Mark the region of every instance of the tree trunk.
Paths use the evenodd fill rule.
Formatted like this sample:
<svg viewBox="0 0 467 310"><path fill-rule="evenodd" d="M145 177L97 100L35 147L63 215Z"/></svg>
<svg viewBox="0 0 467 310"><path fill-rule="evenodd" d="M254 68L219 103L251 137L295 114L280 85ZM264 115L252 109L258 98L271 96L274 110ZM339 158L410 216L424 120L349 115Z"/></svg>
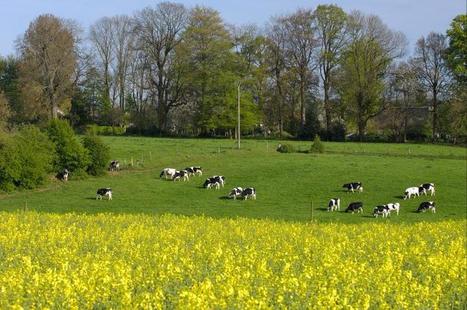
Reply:
<svg viewBox="0 0 467 310"><path fill-rule="evenodd" d="M437 91L434 87L433 90L433 111L432 136L432 140L434 141L436 140L437 122Z"/></svg>
<svg viewBox="0 0 467 310"><path fill-rule="evenodd" d="M325 110L326 128L326 136L327 140L330 140L331 115L329 97L329 84L327 80L324 80L324 106Z"/></svg>
<svg viewBox="0 0 467 310"><path fill-rule="evenodd" d="M302 79L300 83L300 124L300 129L302 133L303 133L305 126L306 119L305 112L305 102L304 104L305 98L304 90L305 86L305 82L302 77Z"/></svg>

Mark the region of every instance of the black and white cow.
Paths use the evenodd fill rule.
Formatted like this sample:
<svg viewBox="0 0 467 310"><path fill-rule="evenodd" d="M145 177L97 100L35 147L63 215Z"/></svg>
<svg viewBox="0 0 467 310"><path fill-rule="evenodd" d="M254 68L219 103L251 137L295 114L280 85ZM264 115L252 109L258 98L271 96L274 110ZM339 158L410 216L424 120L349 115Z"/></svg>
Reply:
<svg viewBox="0 0 467 310"><path fill-rule="evenodd" d="M410 187L406 189L404 193L404 200L409 199L413 196L416 197L414 196L418 197L419 195L419 187Z"/></svg>
<svg viewBox="0 0 467 310"><path fill-rule="evenodd" d="M390 210L388 206L386 205L380 205L376 207L375 206L373 213L374 217L377 217L381 215L383 218L388 216L390 212Z"/></svg>
<svg viewBox="0 0 467 310"><path fill-rule="evenodd" d="M64 171L59 172L56 176L57 179L61 181L65 181L64 182L68 181L69 173L70 172L66 169L62 170Z"/></svg>
<svg viewBox="0 0 467 310"><path fill-rule="evenodd" d="M399 215L400 208L400 204L398 203L387 203L389 204L384 205L388 207L390 213L392 212L396 212L397 215Z"/></svg>
<svg viewBox="0 0 467 310"><path fill-rule="evenodd" d="M436 209L435 202L431 201L426 201L428 202L422 202L419 206L417 210L417 212L427 212L425 211L430 210L433 212L431 213L436 213Z"/></svg>
<svg viewBox="0 0 467 310"><path fill-rule="evenodd" d="M160 176L160 178L164 177L166 179L172 179L175 174L177 170L173 168L165 168L161 171Z"/></svg>
<svg viewBox="0 0 467 310"><path fill-rule="evenodd" d="M184 170L180 170L182 171L176 171L172 178L173 181L177 181L183 179L183 181L188 181L189 179L189 175L188 171Z"/></svg>
<svg viewBox="0 0 467 310"><path fill-rule="evenodd" d="M224 187L225 181L225 177L223 176L214 176L207 179L206 180L202 186L208 189L213 188L219 189L221 186Z"/></svg>
<svg viewBox="0 0 467 310"><path fill-rule="evenodd" d="M201 176L202 174L202 168L198 166L191 166L193 167L188 167L184 169L188 172L188 173L190 176L197 175Z"/></svg>
<svg viewBox="0 0 467 310"><path fill-rule="evenodd" d="M237 197L241 197L243 192L243 189L240 187L236 187L234 188L230 191L230 192L228 196L229 198L233 198L235 201Z"/></svg>
<svg viewBox="0 0 467 310"><path fill-rule="evenodd" d="M436 195L435 194L435 187L434 183L424 183L419 186L419 192L420 196L422 194L427 195L428 192L430 192L430 196Z"/></svg>
<svg viewBox="0 0 467 310"><path fill-rule="evenodd" d="M352 193L356 191L363 192L363 187L361 182L354 182L350 183L347 183L342 186L342 187L347 189L348 192L352 192Z"/></svg>
<svg viewBox="0 0 467 310"><path fill-rule="evenodd" d="M223 176L213 176L214 179L219 183L221 187L224 187L225 181L225 177Z"/></svg>
<svg viewBox="0 0 467 310"><path fill-rule="evenodd" d="M345 212L349 212L349 211L353 213L356 211L358 213L363 213L363 203L361 202L353 202L349 204Z"/></svg>
<svg viewBox="0 0 467 310"><path fill-rule="evenodd" d="M335 211L340 210L340 199L338 198L333 198L329 200L327 211Z"/></svg>
<svg viewBox="0 0 467 310"><path fill-rule="evenodd" d="M246 200L249 198L255 200L256 200L256 192L255 188L249 187L250 188L245 188L242 193L242 197Z"/></svg>
<svg viewBox="0 0 467 310"><path fill-rule="evenodd" d="M101 200L104 198L102 197L107 197L108 200L112 200L112 192L111 188L99 188L97 191L96 196L96 200L100 199Z"/></svg>
<svg viewBox="0 0 467 310"><path fill-rule="evenodd" d="M111 171L118 171L120 168L120 164L118 160L112 160L110 163L108 170Z"/></svg>

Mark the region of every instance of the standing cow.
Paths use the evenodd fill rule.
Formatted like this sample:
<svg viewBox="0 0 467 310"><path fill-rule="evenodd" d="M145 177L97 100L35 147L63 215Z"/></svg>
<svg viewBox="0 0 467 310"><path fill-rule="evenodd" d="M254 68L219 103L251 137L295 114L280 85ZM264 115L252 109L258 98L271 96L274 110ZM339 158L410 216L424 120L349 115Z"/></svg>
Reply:
<svg viewBox="0 0 467 310"><path fill-rule="evenodd" d="M160 176L160 178L164 177L166 179L172 179L175 174L177 171L176 169L172 168L165 168L161 171Z"/></svg>
<svg viewBox="0 0 467 310"><path fill-rule="evenodd" d="M207 178L203 185L203 187L208 188L206 189L214 188L219 189L221 186L224 187L225 181L225 177L223 176L212 176L214 177Z"/></svg>
<svg viewBox="0 0 467 310"><path fill-rule="evenodd" d="M347 189L348 192L350 192L354 193L355 191L362 192L363 192L363 186L361 182L353 182L351 183L347 183L342 186L342 187Z"/></svg>
<svg viewBox="0 0 467 310"><path fill-rule="evenodd" d="M400 204L398 203L387 203L389 204L384 205L388 207L389 212L396 212L397 215L399 215L400 208Z"/></svg>
<svg viewBox="0 0 467 310"><path fill-rule="evenodd" d="M198 166L191 166L193 167L188 167L184 169L188 172L188 174L191 176L196 175L200 176L204 173L202 173L202 168Z"/></svg>
<svg viewBox="0 0 467 310"><path fill-rule="evenodd" d="M409 199L413 196L416 197L418 197L420 193L419 187L410 187L406 189L404 193L404 200Z"/></svg>
<svg viewBox="0 0 467 310"><path fill-rule="evenodd" d="M237 200L235 199L242 196L243 191L242 187L236 187L234 188L230 191L230 192L228 196L229 198L233 198L235 200Z"/></svg>
<svg viewBox="0 0 467 310"><path fill-rule="evenodd" d="M351 212L353 214L355 212L359 213L363 213L363 203L361 202L353 202L349 204L345 212Z"/></svg>
<svg viewBox="0 0 467 310"><path fill-rule="evenodd" d="M101 200L104 198L102 197L107 197L107 198L109 201L112 200L112 192L111 188L99 188L96 193L96 200Z"/></svg>
<svg viewBox="0 0 467 310"><path fill-rule="evenodd" d="M111 171L118 171L120 168L120 164L118 160L112 160L109 166L108 170Z"/></svg>
<svg viewBox="0 0 467 310"><path fill-rule="evenodd" d="M63 169L65 170L59 172L56 176L57 179L64 182L68 181L69 173L69 172L67 169Z"/></svg>
<svg viewBox="0 0 467 310"><path fill-rule="evenodd" d="M340 210L340 199L338 198L333 198L329 200L327 211L335 211Z"/></svg>
<svg viewBox="0 0 467 310"><path fill-rule="evenodd" d="M424 183L419 186L419 192L420 196L422 194L427 195L428 192L430 192L430 196L436 195L435 194L435 187L434 183Z"/></svg>
<svg viewBox="0 0 467 310"><path fill-rule="evenodd" d="M180 171L176 171L174 175L172 176L172 180L175 181L179 181L177 180L183 179L183 181L188 181L189 179L189 174L186 170L182 170Z"/></svg>
<svg viewBox="0 0 467 310"><path fill-rule="evenodd" d="M417 212L427 212L425 211L430 210L433 212L431 213L436 213L436 207L435 202L431 201L426 201L428 202L422 202L419 206L417 210Z"/></svg>
<svg viewBox="0 0 467 310"><path fill-rule="evenodd" d="M247 200L249 198L255 200L256 200L256 192L255 188L251 187L249 188L245 188L242 193L244 200Z"/></svg>

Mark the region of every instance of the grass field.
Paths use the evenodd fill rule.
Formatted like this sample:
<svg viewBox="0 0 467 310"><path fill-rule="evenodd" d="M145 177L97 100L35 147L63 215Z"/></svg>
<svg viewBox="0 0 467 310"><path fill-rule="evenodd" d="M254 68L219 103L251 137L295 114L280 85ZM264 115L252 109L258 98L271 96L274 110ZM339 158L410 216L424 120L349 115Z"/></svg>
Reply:
<svg viewBox="0 0 467 310"><path fill-rule="evenodd" d="M466 218L466 148L427 145L391 144L326 143L326 153L318 155L300 153L282 154L275 151L278 141L252 140L243 140L242 150L236 150L233 140L169 139L131 137L104 137L105 141L111 146L112 157L127 165L132 161L135 166L104 177L70 181L65 184L54 181L50 185L35 191L25 191L0 195L0 210L9 211L27 208L41 212L58 212L97 213L101 212L198 215L233 218L237 217L266 218L290 221L307 221L312 218L319 221L356 223L374 221L409 222ZM431 200L428 196L404 201L400 198L405 188L425 182L436 183L437 214L419 214L414 212L421 201ZM192 165L201 165L204 169L204 176L191 178L189 182L172 182L159 179L159 173L162 168L169 167L180 169ZM363 201L365 213L361 215L338 212L330 213L325 211L328 200L334 197L341 197L343 210L350 201ZM390 202L401 202L401 214L387 219L373 219L371 212L375 205ZM257 188L257 201L233 201L224 198L234 186L252 186ZM225 175L227 186L219 191L200 188L205 178L212 175ZM114 201L95 201L95 192L98 187L112 187L114 194ZM341 189L342 183L361 181L364 185L364 193L348 194ZM293 142L300 151L310 147L310 142Z"/></svg>

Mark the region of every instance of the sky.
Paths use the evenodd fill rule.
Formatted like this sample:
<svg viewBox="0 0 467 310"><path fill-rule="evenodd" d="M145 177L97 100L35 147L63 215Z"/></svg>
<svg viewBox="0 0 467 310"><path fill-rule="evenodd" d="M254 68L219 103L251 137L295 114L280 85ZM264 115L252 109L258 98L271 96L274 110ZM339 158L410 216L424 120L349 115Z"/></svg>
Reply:
<svg viewBox="0 0 467 310"><path fill-rule="evenodd" d="M298 8L314 8L320 4L336 4L346 11L359 10L365 13L378 15L391 29L403 32L407 37L409 43L408 50L410 54L413 50L417 39L423 35L425 36L432 31L445 33L452 19L459 14L466 13L466 0L337 0L331 1L323 0L319 1L311 0L180 0L172 2L184 3L188 8L198 5L208 6L219 11L223 17L226 23L238 25L254 23L261 27L273 16L294 12ZM0 0L0 55L4 56L15 53L15 40L24 33L30 22L40 14L50 13L60 17L75 20L85 29L102 17L123 14L131 15L136 11L149 6L153 6L161 1L151 0Z"/></svg>

